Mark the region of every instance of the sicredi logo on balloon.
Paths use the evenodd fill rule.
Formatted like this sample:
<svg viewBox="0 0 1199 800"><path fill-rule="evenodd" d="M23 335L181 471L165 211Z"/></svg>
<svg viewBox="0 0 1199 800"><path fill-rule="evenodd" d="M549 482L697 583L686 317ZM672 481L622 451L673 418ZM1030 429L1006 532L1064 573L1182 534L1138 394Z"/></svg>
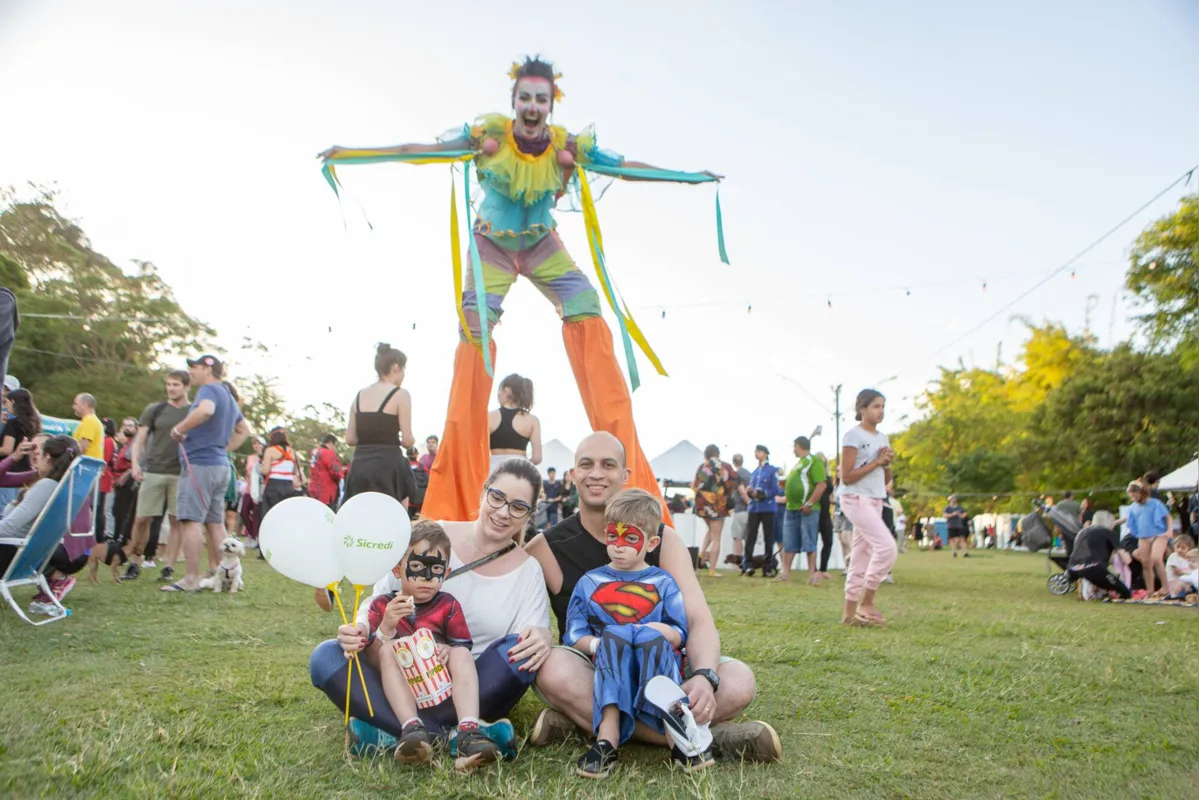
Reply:
<svg viewBox="0 0 1199 800"><path fill-rule="evenodd" d="M392 541L379 542L363 539L357 539L351 546L368 549L387 550L392 550L396 542Z"/></svg>

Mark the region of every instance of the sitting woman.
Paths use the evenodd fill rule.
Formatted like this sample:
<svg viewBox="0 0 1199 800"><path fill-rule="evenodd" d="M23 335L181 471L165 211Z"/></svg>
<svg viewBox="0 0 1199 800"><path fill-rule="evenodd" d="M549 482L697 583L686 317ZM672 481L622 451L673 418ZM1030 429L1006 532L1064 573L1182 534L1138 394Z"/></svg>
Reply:
<svg viewBox="0 0 1199 800"><path fill-rule="evenodd" d="M497 395L500 408L490 411L489 419L491 464L493 468L511 456L529 459L528 447L532 445L531 460L533 464L540 464L542 459L541 427L538 418L530 413L533 402L533 386L532 381L517 374L508 375L501 383Z"/></svg>
<svg viewBox="0 0 1199 800"><path fill-rule="evenodd" d="M58 485L80 453L78 443L71 437L59 435L45 438L37 437L31 443L22 446L22 456L27 454L34 469L31 473L10 473L0 476L9 481L32 479L32 483L25 488L14 502L7 506L0 521L0 540L6 540L0 546L0 576L5 573L16 555L19 541L28 538L35 522L48 503ZM51 590L59 601L74 587L75 579L69 576L83 568L87 561L87 553L72 560L61 543L52 555L46 573ZM48 596L41 592L34 598L30 608L33 613L55 613L56 609ZM9 459L0 463L0 473L6 472Z"/></svg>
<svg viewBox="0 0 1199 800"><path fill-rule="evenodd" d="M549 610L541 565L520 547L520 538L540 492L541 478L536 468L526 459L511 458L496 466L484 485L476 522L440 522L452 543L449 575L444 587L461 605L473 643L472 650L478 675L480 720L495 722L505 717L521 698L550 652ZM310 680L340 709L345 707L348 654L359 652L374 711L372 718L357 675L352 683L351 712L353 718L347 738L354 753L372 745L387 749L395 747L403 723L388 707L380 677L379 658L393 657L364 625L341 625L337 638L318 645L310 660ZM457 725L452 702L418 710L421 721L430 732L446 735ZM509 754L513 755L511 725L492 726L484 722L480 729ZM398 582L390 572L374 587L371 596L397 591Z"/></svg>

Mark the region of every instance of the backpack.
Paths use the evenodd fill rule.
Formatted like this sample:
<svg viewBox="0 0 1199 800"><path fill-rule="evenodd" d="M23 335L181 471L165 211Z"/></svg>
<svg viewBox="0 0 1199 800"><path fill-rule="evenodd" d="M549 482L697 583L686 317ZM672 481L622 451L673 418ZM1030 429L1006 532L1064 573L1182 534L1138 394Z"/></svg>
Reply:
<svg viewBox="0 0 1199 800"><path fill-rule="evenodd" d="M160 401L155 407L151 413L149 420L148 429L149 434L153 434L156 429L156 423L164 409L169 403L166 401Z"/></svg>
<svg viewBox="0 0 1199 800"><path fill-rule="evenodd" d="M415 488L413 496L409 499L411 505L418 506L423 505L423 502L429 482L429 474L422 465L418 463L412 470L414 478Z"/></svg>

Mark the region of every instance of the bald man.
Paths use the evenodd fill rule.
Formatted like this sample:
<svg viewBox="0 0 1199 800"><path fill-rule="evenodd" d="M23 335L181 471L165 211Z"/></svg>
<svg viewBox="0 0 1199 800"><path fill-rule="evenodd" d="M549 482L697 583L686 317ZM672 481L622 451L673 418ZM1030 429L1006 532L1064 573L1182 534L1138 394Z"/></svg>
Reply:
<svg viewBox="0 0 1199 800"><path fill-rule="evenodd" d="M752 671L743 662L721 657L718 631L694 571L689 551L673 528L664 528L661 546L646 558L651 565L661 567L673 577L683 595L689 631L687 646L687 678L682 685L688 694L697 724L711 723L715 752L722 757L755 761L779 761L782 747L774 728L763 722L731 723L753 700L757 689ZM605 504L624 487L629 475L622 443L610 433L597 432L582 440L575 454L574 475L579 497L579 512L531 540L525 548L542 566L561 640L568 601L581 575L609 563L605 534ZM588 655L558 644L538 673L534 689L550 707L540 713L529 741L535 747L562 741L577 728L591 736L594 667ZM635 738L657 745L666 745L665 737L639 724Z"/></svg>

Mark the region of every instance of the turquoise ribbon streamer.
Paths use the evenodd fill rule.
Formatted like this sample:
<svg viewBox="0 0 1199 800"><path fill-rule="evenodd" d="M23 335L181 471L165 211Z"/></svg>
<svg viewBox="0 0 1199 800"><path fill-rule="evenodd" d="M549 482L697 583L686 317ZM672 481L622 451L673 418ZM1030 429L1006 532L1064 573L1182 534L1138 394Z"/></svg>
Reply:
<svg viewBox="0 0 1199 800"><path fill-rule="evenodd" d="M425 161L436 163L441 160L454 160L475 154L470 150L460 150L429 153L393 154L372 156L339 157L324 160L322 168L322 174L337 196L340 197L338 182L333 173L332 167L340 165L357 165L390 162Z"/></svg>
<svg viewBox="0 0 1199 800"><path fill-rule="evenodd" d="M716 178L703 173L686 172L669 170L622 167L593 164L589 164L584 167L593 173L615 178L632 178L640 180L696 184L711 182L716 182ZM719 253L720 259L726 265L730 264L725 244L722 215L718 189L716 200L716 221Z"/></svg>
<svg viewBox="0 0 1199 800"><path fill-rule="evenodd" d="M622 314L618 313L617 318L628 367L631 389L634 393L640 386L639 372L635 357L632 341ZM607 291L615 301L620 300L615 292L607 271L604 255L598 241L594 241L591 246L597 258L600 277Z"/></svg>
<svg viewBox="0 0 1199 800"><path fill-rule="evenodd" d="M716 222L717 230L719 255L722 262L727 265L731 265L726 250L722 219L722 213L718 189L716 195Z"/></svg>
<svg viewBox="0 0 1199 800"><path fill-rule="evenodd" d="M484 280L481 261L474 235L471 217L470 186L470 161L465 161L464 166L464 189L466 228L468 234L477 311L479 319L481 344L486 373L494 378L490 352L489 321Z"/></svg>

